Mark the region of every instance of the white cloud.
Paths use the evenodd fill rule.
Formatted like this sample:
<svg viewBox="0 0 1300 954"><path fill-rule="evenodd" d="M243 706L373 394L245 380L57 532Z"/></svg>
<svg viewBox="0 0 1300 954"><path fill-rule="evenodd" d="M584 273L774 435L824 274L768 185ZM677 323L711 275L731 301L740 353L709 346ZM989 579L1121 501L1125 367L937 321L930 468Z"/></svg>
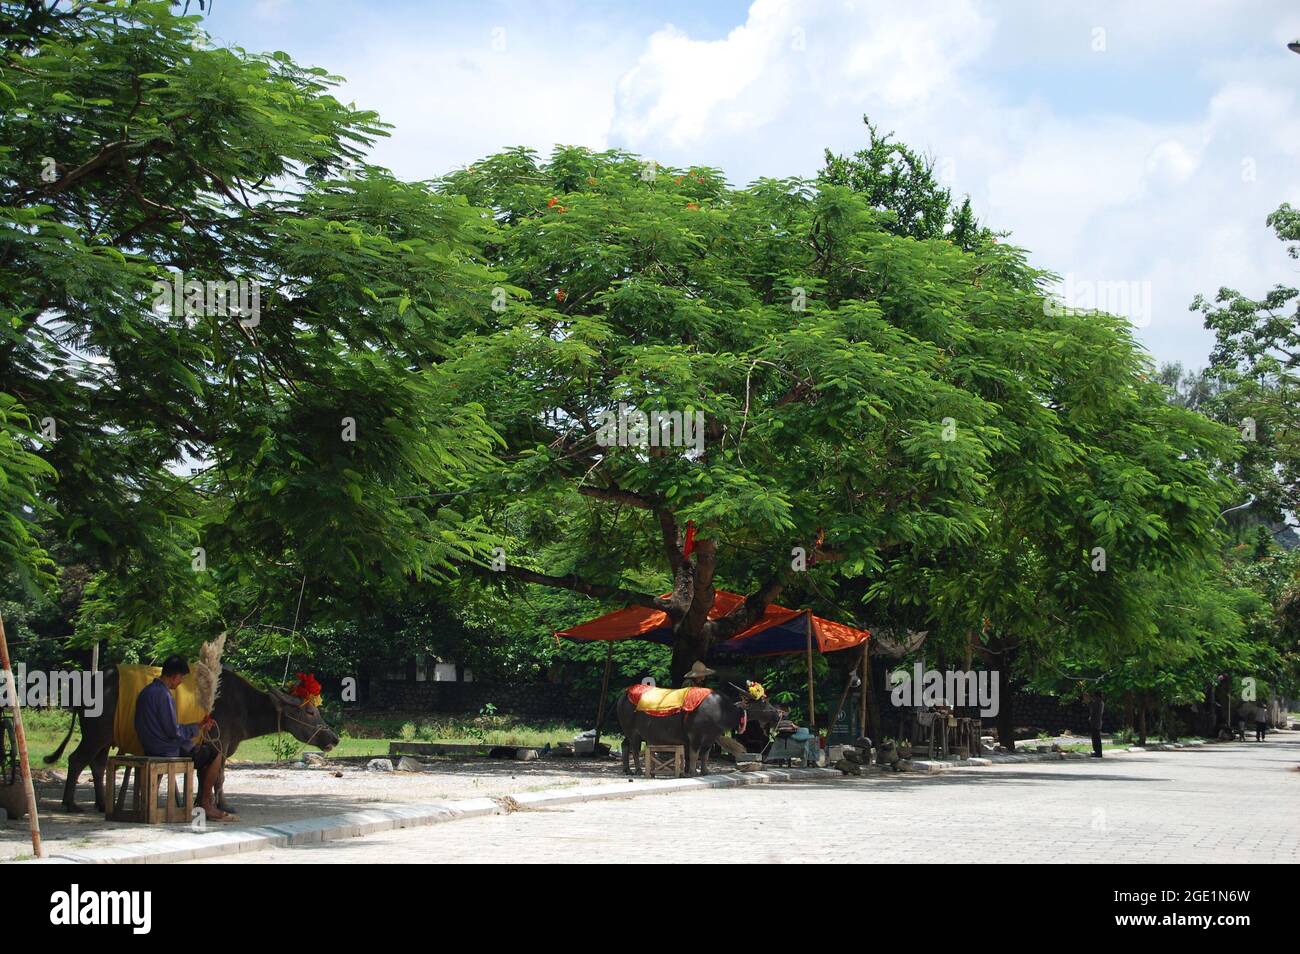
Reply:
<svg viewBox="0 0 1300 954"><path fill-rule="evenodd" d="M849 152L864 143L861 115L935 157L989 225L1008 230L1041 267L1094 282L1150 281L1154 316L1140 334L1159 358L1203 364L1211 341L1187 307L1194 295L1227 285L1255 293L1299 277L1263 220L1284 199L1300 204L1300 59L1282 45L1300 33L1300 9L1260 0L1143 3L1103 0L1082 5L954 0L889 4L873 0L755 0L741 23L717 25L721 8L691 7L676 24L655 19L652 12L566 0L536 5L496 4L405 11L399 19L381 7L332 18L344 28L320 27L318 6L265 0L241 18L257 35L233 37L252 49L281 48L350 78L344 93L397 127L374 155L405 178L430 178L509 145L525 144L546 152L555 142L629 148L672 165L715 165L739 185L761 176L814 175L826 148ZM1106 52L1094 52L1094 29L1106 30ZM311 41L277 31L311 26ZM218 3L216 16L229 22L231 7ZM504 30L505 49L493 48L496 29Z"/></svg>
<svg viewBox="0 0 1300 954"><path fill-rule="evenodd" d="M612 137L635 149L651 144L676 148L689 147L771 126L824 117L827 110L851 109L871 91L892 107L901 108L924 101L955 78L960 65L973 61L989 36L990 26L966 0L944 4L920 3L894 9L861 2L797 4L780 0L755 0L746 22L720 40L696 41L671 24L651 35L639 60L620 80Z"/></svg>
<svg viewBox="0 0 1300 954"><path fill-rule="evenodd" d="M356 28L357 43L329 68L349 79L340 96L378 111L384 121L395 126L389 139L379 141L372 158L406 178L433 178L508 146L526 145L545 155L557 142L605 149L614 110L613 88L633 53L602 33L596 24L573 25L503 18L451 27L419 21L404 23L401 33L394 33L391 23L372 23Z"/></svg>
<svg viewBox="0 0 1300 954"><path fill-rule="evenodd" d="M1150 282L1153 313L1138 332L1158 358L1204 364L1211 340L1188 307L1194 295L1228 285L1260 293L1277 281L1295 280L1280 245L1264 226L1264 216L1283 200L1299 201L1300 116L1294 92L1300 61L1274 38L1300 32L1277 8L1252 3L1253 28L1237 9L1217 3L1165 5L1096 4L1083 11L1055 5L1005 6L972 2L934 4L800 3L757 0L745 23L718 40L700 41L671 26L654 33L620 82L610 140L676 164L702 162L723 167L737 183L762 175L813 174L825 145L844 152L861 144L860 114L934 156L989 224L1006 230L1045 268L1091 282ZM1093 28L1106 29L1106 52L1092 50ZM1106 108L1089 106L1093 85ZM1114 95L1132 82L1132 97Z"/></svg>

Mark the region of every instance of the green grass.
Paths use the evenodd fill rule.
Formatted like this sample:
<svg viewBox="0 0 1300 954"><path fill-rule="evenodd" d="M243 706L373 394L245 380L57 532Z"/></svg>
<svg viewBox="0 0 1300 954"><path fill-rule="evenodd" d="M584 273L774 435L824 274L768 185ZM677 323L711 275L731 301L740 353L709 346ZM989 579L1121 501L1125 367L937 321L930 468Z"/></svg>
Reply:
<svg viewBox="0 0 1300 954"><path fill-rule="evenodd" d="M559 722L531 723L497 715L473 717L435 717L424 714L392 715L353 715L343 720L339 743L330 755L338 757L382 757L388 755L390 741L421 741L451 743L476 743L522 747L540 747L549 742L569 741L585 727ZM43 757L55 749L67 731L71 716L64 711L29 709L22 712L32 767L44 767ZM286 733L279 737L267 736L247 741L240 745L234 762L267 762L297 758L307 747ZM75 733L57 766L67 768L67 754L77 745L80 733ZM617 747L621 738L616 734L601 739Z"/></svg>
<svg viewBox="0 0 1300 954"><path fill-rule="evenodd" d="M43 757L55 749L66 733L71 719L71 714L60 710L34 709L23 709L22 715L30 760L34 768L44 767ZM62 758L57 764L62 767L66 767L66 755L76 744L78 737L75 733Z"/></svg>

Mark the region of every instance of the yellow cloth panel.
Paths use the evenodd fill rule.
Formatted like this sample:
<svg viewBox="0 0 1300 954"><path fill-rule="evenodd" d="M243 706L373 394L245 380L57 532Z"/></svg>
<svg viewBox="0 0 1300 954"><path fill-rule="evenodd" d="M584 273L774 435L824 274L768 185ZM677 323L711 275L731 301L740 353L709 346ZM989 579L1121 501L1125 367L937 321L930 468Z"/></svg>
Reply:
<svg viewBox="0 0 1300 954"><path fill-rule="evenodd" d="M143 755L143 747L136 733L134 719L137 699L141 691L161 674L161 667L138 665L118 665L118 697L114 721L114 742L120 754ZM195 672L191 671L172 694L177 708L179 724L200 723L206 714L199 704Z"/></svg>
<svg viewBox="0 0 1300 954"><path fill-rule="evenodd" d="M664 688L648 688L641 696L637 704L637 711L652 712L667 710L680 709L685 706L689 688L672 689Z"/></svg>

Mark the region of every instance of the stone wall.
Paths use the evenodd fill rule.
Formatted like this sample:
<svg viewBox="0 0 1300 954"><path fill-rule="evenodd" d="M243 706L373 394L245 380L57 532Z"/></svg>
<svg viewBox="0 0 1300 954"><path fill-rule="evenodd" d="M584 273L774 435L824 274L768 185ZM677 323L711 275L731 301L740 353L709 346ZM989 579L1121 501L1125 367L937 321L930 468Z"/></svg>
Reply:
<svg viewBox="0 0 1300 954"><path fill-rule="evenodd" d="M1076 735L1090 735L1087 706L1080 702L1064 705L1054 697L1018 694L1012 700L1014 723L1018 729L1025 728L1056 733L1067 729ZM1103 731L1108 733L1119 729L1123 726L1124 712L1122 704L1108 702L1103 714ZM987 729L995 725L995 719L984 719L983 724Z"/></svg>
<svg viewBox="0 0 1300 954"><path fill-rule="evenodd" d="M498 713L536 719L561 719L587 725L594 721L598 702L595 691L582 691L564 683L496 684L484 682L450 682L389 680L376 677L370 679L365 699L366 709L415 712L420 711L470 716L477 715L490 702ZM1081 703L1062 705L1054 696L1016 695L1012 703L1016 728L1058 733L1066 729L1078 735L1089 735L1087 707ZM1122 704L1107 704L1104 716L1104 732L1116 731L1122 726L1124 714ZM896 731L896 722L885 694L881 713L886 723L886 735ZM846 703L846 709L854 710L858 704L855 692ZM984 728L992 729L995 719L983 719Z"/></svg>

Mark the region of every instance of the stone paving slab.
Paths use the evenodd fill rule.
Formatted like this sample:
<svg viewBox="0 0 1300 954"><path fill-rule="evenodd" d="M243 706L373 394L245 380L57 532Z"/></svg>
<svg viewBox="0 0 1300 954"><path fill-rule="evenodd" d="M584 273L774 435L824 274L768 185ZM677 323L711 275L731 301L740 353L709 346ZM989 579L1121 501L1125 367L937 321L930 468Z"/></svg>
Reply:
<svg viewBox="0 0 1300 954"><path fill-rule="evenodd" d="M228 828L212 822L205 831L194 831L147 842L58 850L45 859L23 863L72 863L97 864L170 863L202 860L278 848L295 848L458 820L549 809L563 806L659 794L685 793L758 785L845 778L833 768L791 768L729 773L673 779L629 779L626 785L597 784L489 797L472 798L425 804L391 804L357 811L246 828ZM1085 753L1042 752L1038 753L997 753L960 760L912 760L900 764L904 772L896 773L874 766L863 766L863 775L885 777L901 774L930 776L965 769L988 769L1004 764L1085 760ZM1133 747L1107 751L1107 755L1151 750ZM1183 746L1158 746L1164 752Z"/></svg>
<svg viewBox="0 0 1300 954"><path fill-rule="evenodd" d="M1243 743L1189 747L1184 751L1127 753L1118 758L1030 758L1023 764L946 768L936 773L871 771L860 777L826 773L793 781L725 790L706 787L680 791L671 798L606 798L573 810L523 811L412 830L213 859L212 863L336 864L451 863L554 864L556 859L607 866L643 861L647 853L684 845L715 863L908 863L951 866L970 863L1115 864L1300 864L1300 827L1295 822L1300 786L1300 732L1262 744ZM1250 810L1237 811L1245 791Z"/></svg>
<svg viewBox="0 0 1300 954"><path fill-rule="evenodd" d="M596 801L772 783L787 783L802 779L840 777L836 770L819 768L792 768L659 780L632 780L627 787L606 784L428 804L397 805L243 829L227 829L214 822L206 829L147 842L100 847L60 850L43 859L20 862L26 864L75 863L96 864L171 863L214 858L267 849L301 847L334 840L454 821Z"/></svg>

